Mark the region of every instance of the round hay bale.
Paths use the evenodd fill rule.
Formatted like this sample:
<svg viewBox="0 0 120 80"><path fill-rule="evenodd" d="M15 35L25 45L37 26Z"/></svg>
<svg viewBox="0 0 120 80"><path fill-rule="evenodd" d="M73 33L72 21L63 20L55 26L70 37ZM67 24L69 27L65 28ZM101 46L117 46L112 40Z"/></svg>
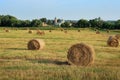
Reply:
<svg viewBox="0 0 120 80"><path fill-rule="evenodd" d="M107 29L107 33L110 33L109 29L108 31Z"/></svg>
<svg viewBox="0 0 120 80"><path fill-rule="evenodd" d="M10 30L6 29L5 32L10 32Z"/></svg>
<svg viewBox="0 0 120 80"><path fill-rule="evenodd" d="M67 34L67 30L65 30L64 33Z"/></svg>
<svg viewBox="0 0 120 80"><path fill-rule="evenodd" d="M97 31L97 29L94 29L94 31Z"/></svg>
<svg viewBox="0 0 120 80"><path fill-rule="evenodd" d="M30 33L30 34L34 32L31 30L29 30L28 33Z"/></svg>
<svg viewBox="0 0 120 80"><path fill-rule="evenodd" d="M63 27L62 29L61 27L61 31L64 31Z"/></svg>
<svg viewBox="0 0 120 80"><path fill-rule="evenodd" d="M42 33L39 31L37 31L36 34L40 35Z"/></svg>
<svg viewBox="0 0 120 80"><path fill-rule="evenodd" d="M52 32L52 30L49 30L49 32Z"/></svg>
<svg viewBox="0 0 120 80"><path fill-rule="evenodd" d="M30 50L39 50L44 48L45 44L43 40L37 39L33 39L29 41L27 45L29 51Z"/></svg>
<svg viewBox="0 0 120 80"><path fill-rule="evenodd" d="M100 34L100 32L98 31L96 31L96 34Z"/></svg>
<svg viewBox="0 0 120 80"><path fill-rule="evenodd" d="M116 34L115 37L118 39L120 39L120 34Z"/></svg>
<svg viewBox="0 0 120 80"><path fill-rule="evenodd" d="M45 32L43 31L37 31L37 33L35 34L42 35L40 36L45 35Z"/></svg>
<svg viewBox="0 0 120 80"><path fill-rule="evenodd" d="M80 32L80 30L77 31Z"/></svg>
<svg viewBox="0 0 120 80"><path fill-rule="evenodd" d="M67 56L68 60L69 63L72 64L79 66L87 66L93 64L94 60L94 53L95 53L93 48L92 47L87 45L83 43L81 43L73 45L69 48Z"/></svg>
<svg viewBox="0 0 120 80"><path fill-rule="evenodd" d="M107 41L107 45L113 47L118 47L119 46L119 42L117 38L112 36L110 36Z"/></svg>

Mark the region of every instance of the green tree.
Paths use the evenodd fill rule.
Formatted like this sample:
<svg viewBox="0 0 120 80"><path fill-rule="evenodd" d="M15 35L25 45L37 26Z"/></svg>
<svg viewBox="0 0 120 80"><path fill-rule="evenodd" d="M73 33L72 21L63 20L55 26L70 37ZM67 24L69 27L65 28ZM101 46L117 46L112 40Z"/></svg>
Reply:
<svg viewBox="0 0 120 80"><path fill-rule="evenodd" d="M66 27L67 28L71 27L70 24L70 22L66 22L62 24L61 23L61 27Z"/></svg>
<svg viewBox="0 0 120 80"><path fill-rule="evenodd" d="M100 28L102 28L103 24L103 22L105 21L101 20L100 16L99 18L96 18L89 21L91 27Z"/></svg>
<svg viewBox="0 0 120 80"><path fill-rule="evenodd" d="M115 22L105 21L104 20L102 28L105 29L114 29L115 27Z"/></svg>
<svg viewBox="0 0 120 80"><path fill-rule="evenodd" d="M47 24L49 25L53 25L54 21L52 20L47 20Z"/></svg>
<svg viewBox="0 0 120 80"><path fill-rule="evenodd" d="M12 16L8 15L4 16L3 14L1 17L1 26L13 26L12 23L18 19Z"/></svg>
<svg viewBox="0 0 120 80"><path fill-rule="evenodd" d="M117 20L115 23L115 29L120 29L120 20Z"/></svg>
<svg viewBox="0 0 120 80"><path fill-rule="evenodd" d="M35 19L33 21L32 19L31 26L34 27L38 27L42 26L42 24L41 20Z"/></svg>
<svg viewBox="0 0 120 80"><path fill-rule="evenodd" d="M86 28L84 27L89 27L89 22L88 21L84 19L80 19L77 23L77 27Z"/></svg>
<svg viewBox="0 0 120 80"><path fill-rule="evenodd" d="M47 19L45 18L44 18L39 19L43 22L47 23Z"/></svg>

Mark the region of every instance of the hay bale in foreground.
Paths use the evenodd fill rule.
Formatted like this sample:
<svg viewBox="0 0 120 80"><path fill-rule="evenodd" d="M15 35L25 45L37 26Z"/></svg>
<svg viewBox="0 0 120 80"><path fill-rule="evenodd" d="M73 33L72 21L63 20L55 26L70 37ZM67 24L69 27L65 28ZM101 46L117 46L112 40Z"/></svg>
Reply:
<svg viewBox="0 0 120 80"><path fill-rule="evenodd" d="M118 39L120 39L120 34L116 34L115 37Z"/></svg>
<svg viewBox="0 0 120 80"><path fill-rule="evenodd" d="M30 50L39 50L44 48L45 44L43 40L37 39L33 39L29 41L27 45L29 51Z"/></svg>
<svg viewBox="0 0 120 80"><path fill-rule="evenodd" d="M107 41L107 45L113 47L118 47L119 46L119 42L117 38L112 36L110 36Z"/></svg>
<svg viewBox="0 0 120 80"><path fill-rule="evenodd" d="M94 53L95 53L93 48L92 47L87 45L83 43L81 43L73 45L69 48L67 56L68 60L69 63L72 64L79 66L87 66L93 64L94 60Z"/></svg>

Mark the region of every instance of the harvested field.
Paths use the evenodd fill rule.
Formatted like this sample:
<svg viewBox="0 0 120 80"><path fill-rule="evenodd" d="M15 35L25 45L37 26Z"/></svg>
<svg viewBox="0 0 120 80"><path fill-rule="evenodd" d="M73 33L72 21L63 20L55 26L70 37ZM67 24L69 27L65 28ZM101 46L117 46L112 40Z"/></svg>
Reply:
<svg viewBox="0 0 120 80"><path fill-rule="evenodd" d="M110 47L105 43L108 39L108 37L112 35L119 34L118 32L111 31L107 34L106 31L100 31L99 35L95 33L96 32L90 29L79 29L81 30L80 34L77 30L69 30L67 34L66 34L59 29L60 30L54 30L54 31L50 33L49 30L44 30L45 34L44 36L36 35L36 30L29 29L35 33L29 34L28 34L27 30L13 30L9 29L11 33L6 33L1 27L0 32L0 80L40 80L38 79L45 80L120 80L120 45L117 47ZM93 46L95 51L95 55L94 64L90 66L84 67L86 66L82 66L70 65L67 61L67 52L70 47L74 44L76 44L77 43L85 43ZM27 49L27 45L28 41L32 39L37 39L35 38L44 40L44 41L46 45L42 50L29 50Z"/></svg>

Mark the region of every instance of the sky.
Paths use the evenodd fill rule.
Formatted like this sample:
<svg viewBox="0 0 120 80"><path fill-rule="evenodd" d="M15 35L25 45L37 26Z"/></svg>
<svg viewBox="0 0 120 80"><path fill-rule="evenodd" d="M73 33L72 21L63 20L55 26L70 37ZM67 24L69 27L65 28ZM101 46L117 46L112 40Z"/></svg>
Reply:
<svg viewBox="0 0 120 80"><path fill-rule="evenodd" d="M89 19L87 20L92 19L99 17L100 17L104 20L116 20L120 19L120 0L0 0L0 15L11 15L17 17L18 19L27 20L37 19L45 17L48 19L54 19L56 17L61 19L70 20Z"/></svg>

